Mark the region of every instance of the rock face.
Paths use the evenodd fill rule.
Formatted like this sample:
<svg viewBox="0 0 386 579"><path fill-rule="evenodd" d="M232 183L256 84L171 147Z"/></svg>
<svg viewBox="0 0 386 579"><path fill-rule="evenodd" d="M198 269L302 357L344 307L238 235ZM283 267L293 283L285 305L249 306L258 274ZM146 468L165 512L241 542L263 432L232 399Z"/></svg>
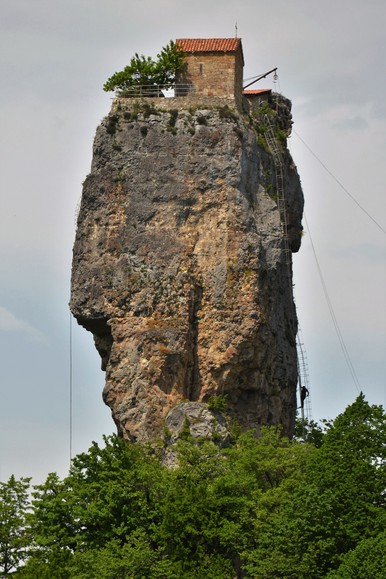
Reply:
<svg viewBox="0 0 386 579"><path fill-rule="evenodd" d="M71 309L78 322L93 334L106 374L104 401L110 408L119 433L128 440L152 440L161 436L169 413L169 423L176 415L176 406L192 402L205 404L211 396L227 394L229 416L237 420L242 428L257 428L261 423L282 424L285 433L292 434L296 409L297 360L296 347L297 318L292 295L291 269L283 238L283 230L276 200L275 164L265 142L263 117L240 114L228 106L210 99L189 103L183 98L142 100L116 99L109 115L103 120L96 133L91 172L84 184L73 258ZM290 129L289 102L281 99L277 114L273 103L272 117L281 146L289 244L292 251L299 250L303 197L296 169L285 146L285 132Z"/></svg>
<svg viewBox="0 0 386 579"><path fill-rule="evenodd" d="M183 402L173 407L169 412L165 420L165 424L163 432L163 437L164 443L160 457L162 465L172 468L176 467L179 463L176 447L177 441L187 437L200 440L205 439L213 441L220 447L225 447L229 445L232 439L231 433L232 426L226 416L223 412L209 409L207 404L200 402Z"/></svg>

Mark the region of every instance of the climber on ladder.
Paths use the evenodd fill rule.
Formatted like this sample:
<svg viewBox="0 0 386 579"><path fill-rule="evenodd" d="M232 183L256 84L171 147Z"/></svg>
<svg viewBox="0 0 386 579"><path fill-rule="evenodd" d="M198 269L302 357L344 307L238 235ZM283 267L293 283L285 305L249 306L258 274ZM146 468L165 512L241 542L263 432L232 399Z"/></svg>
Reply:
<svg viewBox="0 0 386 579"><path fill-rule="evenodd" d="M304 386L302 386L300 394L301 402L301 407L303 410L304 406L304 402L306 398L309 394L309 393L308 389Z"/></svg>

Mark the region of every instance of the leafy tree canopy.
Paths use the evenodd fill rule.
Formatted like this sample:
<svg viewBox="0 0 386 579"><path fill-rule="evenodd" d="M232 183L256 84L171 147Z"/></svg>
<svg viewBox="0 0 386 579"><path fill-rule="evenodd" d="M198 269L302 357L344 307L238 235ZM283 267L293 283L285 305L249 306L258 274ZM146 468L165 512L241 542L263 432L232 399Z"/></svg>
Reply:
<svg viewBox="0 0 386 579"><path fill-rule="evenodd" d="M375 537L362 540L354 550L349 552L344 556L341 564L338 569L331 572L327 575L327 579L363 579L384 579L386 567L386 532L383 532Z"/></svg>
<svg viewBox="0 0 386 579"><path fill-rule="evenodd" d="M316 447L320 447L322 445L325 432L328 426L332 426L327 420L323 420L321 425L312 420L309 421L308 419L303 420L299 417L296 418L294 436L296 440L300 441L304 441L308 442L312 444Z"/></svg>
<svg viewBox="0 0 386 579"><path fill-rule="evenodd" d="M29 503L28 493L30 484L30 478L22 478L18 480L12 475L6 483L0 482L0 577L6 577L12 574L27 557L31 538L26 520Z"/></svg>
<svg viewBox="0 0 386 579"><path fill-rule="evenodd" d="M107 437L103 448L94 443L88 452L76 456L68 476L62 479L51 473L44 484L35 487L31 504L28 499L28 478L1 484L0 547L2 576L10 575L27 579L99 579L176 578L199 579L206 576L215 579L244 578L319 579L381 579L385 564L386 417L381 407L369 405L361 394L355 402L331 423L326 422L323 436L315 443L286 439L274 427L262 427L259 439L249 432L237 436L228 448L220 449L215 443L189 438L181 440L177 448L179 468L167 469L160 464L160 450L136 444L127 444L117 437Z"/></svg>
<svg viewBox="0 0 386 579"><path fill-rule="evenodd" d="M184 54L172 40L161 51L157 56L156 60L136 53L132 58L129 65L125 67L122 71L116 73L107 80L103 87L106 92L115 91L118 96L125 96L133 94L133 87L144 86L150 90L152 86L157 85L166 88L175 83L176 73L182 68L184 60Z"/></svg>
<svg viewBox="0 0 386 579"><path fill-rule="evenodd" d="M295 488L280 510L272 515L263 535L246 555L248 570L253 574L271 577L289 577L299 579L310 577L314 579L325 577L330 570L338 568L345 555L355 548L364 539L378 536L386 527L385 505L386 471L386 418L382 407L369 405L362 394L348 408L331 423L327 425L321 446L309 454L302 482Z"/></svg>

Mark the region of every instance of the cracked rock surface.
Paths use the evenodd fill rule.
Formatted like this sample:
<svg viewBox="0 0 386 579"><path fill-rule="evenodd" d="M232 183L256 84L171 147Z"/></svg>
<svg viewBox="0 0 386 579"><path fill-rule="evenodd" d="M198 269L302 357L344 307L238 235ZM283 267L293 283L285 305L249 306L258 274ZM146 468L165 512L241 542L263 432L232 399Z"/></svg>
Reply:
<svg viewBox="0 0 386 579"><path fill-rule="evenodd" d="M103 397L112 412L119 434L129 440L153 440L161 437L169 411L188 402L205 403L212 395L227 394L229 415L244 428L258 428L261 423L281 424L285 433L291 435L295 421L297 372L296 353L297 318L292 293L291 267L283 240L283 231L275 195L275 164L264 142L258 121L223 106L198 103L193 107L176 98L134 102L129 99L116 99L109 115L103 120L96 133L91 172L85 180L73 254L71 309L78 322L92 333L107 376ZM290 250L298 251L300 243L303 197L297 172L284 142L281 146Z"/></svg>

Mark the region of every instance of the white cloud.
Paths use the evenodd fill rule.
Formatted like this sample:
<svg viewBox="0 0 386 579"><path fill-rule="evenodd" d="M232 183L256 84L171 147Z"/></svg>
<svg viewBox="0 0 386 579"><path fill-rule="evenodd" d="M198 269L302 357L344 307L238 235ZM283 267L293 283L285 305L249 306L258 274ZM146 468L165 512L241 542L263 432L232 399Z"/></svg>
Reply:
<svg viewBox="0 0 386 579"><path fill-rule="evenodd" d="M0 332L13 332L27 334L32 340L40 342L47 342L46 337L37 329L32 326L27 322L17 317L11 312L4 307L0 306Z"/></svg>

